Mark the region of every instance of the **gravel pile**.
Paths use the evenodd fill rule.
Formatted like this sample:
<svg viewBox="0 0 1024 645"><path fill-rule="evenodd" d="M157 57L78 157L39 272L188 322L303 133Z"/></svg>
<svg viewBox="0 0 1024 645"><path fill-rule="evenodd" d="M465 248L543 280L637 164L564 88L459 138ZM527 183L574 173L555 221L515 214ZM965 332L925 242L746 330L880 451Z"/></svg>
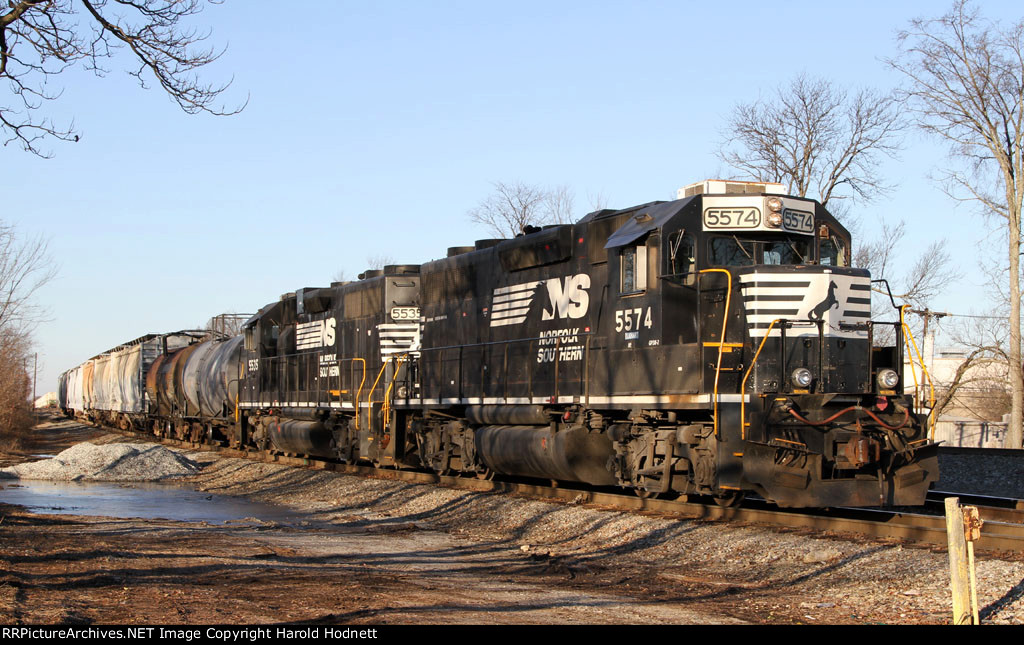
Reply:
<svg viewBox="0 0 1024 645"><path fill-rule="evenodd" d="M199 469L197 463L178 453L159 445L140 443L118 443L99 445L87 442L76 445L49 459L21 464L0 470L0 477L9 478L63 481L156 481L196 474Z"/></svg>

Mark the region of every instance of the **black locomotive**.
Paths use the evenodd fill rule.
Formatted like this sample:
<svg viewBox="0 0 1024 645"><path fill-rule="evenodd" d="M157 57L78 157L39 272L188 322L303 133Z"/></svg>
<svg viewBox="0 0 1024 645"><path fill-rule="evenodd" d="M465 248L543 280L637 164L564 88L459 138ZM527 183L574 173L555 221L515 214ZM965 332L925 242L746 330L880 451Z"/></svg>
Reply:
<svg viewBox="0 0 1024 645"><path fill-rule="evenodd" d="M816 201L783 195L771 184L704 182L680 191L680 199L591 213L577 223L533 229L511 240L479 240L474 246L450 248L445 259L366 272L356 281L287 293L246 322L241 336L164 349L138 372L149 383L141 411L101 411L79 402L85 413L170 437L217 440L287 453L488 477L494 474L632 488L642 495L707 495L729 504L750 491L782 506L917 505L938 475L936 445L927 437L926 416L903 391L903 324L871 321L871 279L867 271L850 267L850 233ZM74 370L62 376L62 406L75 409L69 389L89 389Z"/></svg>

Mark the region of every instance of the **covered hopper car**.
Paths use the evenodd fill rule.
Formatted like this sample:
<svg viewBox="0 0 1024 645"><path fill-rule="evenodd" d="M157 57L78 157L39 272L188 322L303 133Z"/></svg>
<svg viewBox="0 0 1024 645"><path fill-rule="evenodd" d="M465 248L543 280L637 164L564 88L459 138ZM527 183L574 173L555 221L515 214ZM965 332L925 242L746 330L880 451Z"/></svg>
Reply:
<svg viewBox="0 0 1024 645"><path fill-rule="evenodd" d="M851 243L849 232L816 201L784 195L778 185L707 181L681 190L677 200L591 213L575 224L530 229L511 240L480 240L472 247L452 247L444 259L365 272L356 281L299 289L262 308L234 339L201 339L185 334L146 337L157 355L111 372L104 354L63 375L60 391L64 408L163 436L210 440L280 452L484 477L499 475L629 488L641 495L706 495L728 504L751 492L782 506L917 505L938 475L936 446L927 435L927 414L903 389L904 327L897 308L886 323L871 320L872 280L867 270L850 267Z"/></svg>

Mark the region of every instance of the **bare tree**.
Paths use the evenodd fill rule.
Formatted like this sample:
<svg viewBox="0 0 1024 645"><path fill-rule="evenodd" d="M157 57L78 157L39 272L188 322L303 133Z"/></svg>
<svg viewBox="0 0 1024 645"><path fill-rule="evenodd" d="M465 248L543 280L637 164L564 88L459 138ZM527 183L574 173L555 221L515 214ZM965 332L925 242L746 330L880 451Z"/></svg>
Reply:
<svg viewBox="0 0 1024 645"><path fill-rule="evenodd" d="M9 446L16 444L18 434L28 429L33 424L29 400L32 390L28 370L28 358L31 354L31 331L35 324L42 321L46 313L34 300L34 294L55 276L55 268L48 252L46 240L39 238L22 238L13 226L0 221L0 437Z"/></svg>
<svg viewBox="0 0 1024 645"><path fill-rule="evenodd" d="M770 98L736 106L726 126L718 156L726 163L755 180L786 183L792 195L815 198L852 229L864 229L849 206L851 202L870 201L892 189L880 175L879 166L884 157L894 158L900 148L900 138L906 126L895 96L865 88L852 95L830 81L799 75L787 85L778 87ZM855 236L862 240L855 248L854 265L870 269L874 277L888 280L896 297L921 308L956 276L942 240L928 246L907 274L897 277L895 261L904 255L898 251L906 226L881 220L873 229L876 236ZM874 299L875 316L892 313L888 297ZM881 343L893 342L895 335L881 330L875 339ZM886 290L875 289L881 296Z"/></svg>
<svg viewBox="0 0 1024 645"><path fill-rule="evenodd" d="M0 221L0 334L24 334L45 317L46 313L34 300L33 294L55 277L56 269L50 256L46 240L40 237L23 239L13 226Z"/></svg>
<svg viewBox="0 0 1024 645"><path fill-rule="evenodd" d="M607 209L609 201L606 195L600 191L594 193L588 192L587 196L589 205L589 210L592 212ZM677 198L673 193L672 198L673 199Z"/></svg>
<svg viewBox="0 0 1024 645"><path fill-rule="evenodd" d="M30 342L26 333L2 333L0 337L0 440L5 449L20 448L20 438L34 423L30 402L32 386L29 370Z"/></svg>
<svg viewBox="0 0 1024 645"><path fill-rule="evenodd" d="M37 112L45 102L59 98L62 91L53 89L53 78L78 63L101 77L109 72L103 66L105 60L114 58L119 49L127 49L130 61L128 72L145 88L154 81L187 113L205 112L221 115L238 113L242 107L228 108L216 105L217 99L230 83L219 85L204 84L198 79L197 70L215 61L223 52L203 47L209 35L188 25L189 19L202 11L206 3L219 0L8 0L6 10L0 17L0 79L6 80L15 100L14 105L0 105L0 128L6 137L5 144L17 141L25 150L44 157L52 156L38 146L45 140L77 141L80 137L73 124L59 125Z"/></svg>
<svg viewBox="0 0 1024 645"><path fill-rule="evenodd" d="M367 265L370 270L378 270L383 269L385 266L397 264L392 256L385 254L376 254L378 255L367 256L366 261Z"/></svg>
<svg viewBox="0 0 1024 645"><path fill-rule="evenodd" d="M936 383L937 392L935 414L937 419L947 408L956 405L969 408L980 419L989 420L1000 419L1007 409L1012 407L1012 396L1006 397L1007 392L1005 386L1007 361L1005 336L993 332L992 326L980 326L975 324L961 328L954 336L957 343L967 347L968 351L947 383Z"/></svg>
<svg viewBox="0 0 1024 645"><path fill-rule="evenodd" d="M573 219L573 204L574 196L571 190L565 186L546 188L518 182L512 183L494 182L494 192L468 212L471 221L483 225L494 235L501 238L511 238L522 233L527 226L571 223Z"/></svg>
<svg viewBox="0 0 1024 645"><path fill-rule="evenodd" d="M1022 422L1024 418L1024 376L1021 371L1021 311L1020 270L1022 201L1024 197L1024 20L1008 27L982 18L967 0L957 0L949 11L939 18L913 20L909 28L899 34L901 54L888 62L908 79L902 94L920 129L947 143L952 157L963 163L966 170L946 169L944 176L945 189L956 200L974 202L1005 234L1009 273L1009 338L1007 355L1012 398L1008 446L1022 448Z"/></svg>
<svg viewBox="0 0 1024 645"><path fill-rule="evenodd" d="M898 276L893 266L901 255L899 248L906 235L906 225L904 221L896 224L882 220L878 223L877 237L861 243L856 250L853 261L855 266L868 269L874 276L895 276L890 284L893 298L910 304L916 308L926 308L930 299L936 296L952 281L957 277L959 268L954 264L946 248L946 240L934 241L927 245L909 271ZM882 307L892 308L888 302L883 302Z"/></svg>
<svg viewBox="0 0 1024 645"><path fill-rule="evenodd" d="M788 85L777 88L772 99L736 105L726 126L725 137L718 154L723 161L757 181L780 181L788 184L792 193L799 196L815 195L822 204L852 196L869 200L890 188L878 173L879 162L884 156L893 157L899 150L899 135L904 127L897 104L892 96L869 89L860 90L852 96L829 81L799 75Z"/></svg>

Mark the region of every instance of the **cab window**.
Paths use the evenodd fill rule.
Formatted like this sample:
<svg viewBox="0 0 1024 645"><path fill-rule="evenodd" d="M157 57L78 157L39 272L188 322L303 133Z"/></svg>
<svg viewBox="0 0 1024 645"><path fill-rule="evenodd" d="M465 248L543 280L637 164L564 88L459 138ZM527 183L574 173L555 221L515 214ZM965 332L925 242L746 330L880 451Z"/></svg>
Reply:
<svg viewBox="0 0 1024 645"><path fill-rule="evenodd" d="M811 248L809 241L805 239L787 238L786 239L762 243L763 251L763 264L786 265L803 265L811 263L813 259L810 252Z"/></svg>
<svg viewBox="0 0 1024 645"><path fill-rule="evenodd" d="M621 283L620 294L640 293L647 289L647 248L643 245L637 245L623 248L621 254Z"/></svg>
<svg viewBox="0 0 1024 645"><path fill-rule="evenodd" d="M708 261L711 266L745 266L755 264L755 243L748 240L742 240L734 236L729 238L721 237L712 237L709 244L709 256Z"/></svg>
<svg viewBox="0 0 1024 645"><path fill-rule="evenodd" d="M696 260L697 246L695 237L691 234L686 233L684 229L680 229L667 234L667 243L663 249L664 260L661 278L678 285L692 286L696 283L697 273L697 264Z"/></svg>

